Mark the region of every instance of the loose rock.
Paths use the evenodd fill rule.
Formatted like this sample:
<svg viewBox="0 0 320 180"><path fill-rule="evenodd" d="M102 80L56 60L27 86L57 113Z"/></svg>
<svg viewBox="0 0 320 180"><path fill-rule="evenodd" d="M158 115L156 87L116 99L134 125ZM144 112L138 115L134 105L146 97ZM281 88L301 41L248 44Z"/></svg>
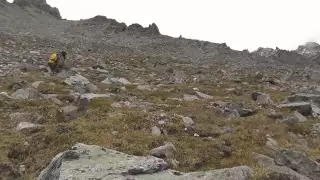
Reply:
<svg viewBox="0 0 320 180"><path fill-rule="evenodd" d="M74 120L77 118L77 112L78 108L76 106L68 105L70 106L66 106L61 108L57 111L57 120L61 122L62 121L66 122Z"/></svg>

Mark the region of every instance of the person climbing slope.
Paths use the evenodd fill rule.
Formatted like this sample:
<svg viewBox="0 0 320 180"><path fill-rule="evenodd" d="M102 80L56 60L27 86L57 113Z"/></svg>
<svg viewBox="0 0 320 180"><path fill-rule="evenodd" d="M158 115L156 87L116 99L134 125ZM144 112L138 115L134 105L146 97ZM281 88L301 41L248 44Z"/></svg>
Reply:
<svg viewBox="0 0 320 180"><path fill-rule="evenodd" d="M52 73L57 73L61 71L61 69L65 68L65 62L67 53L64 51L60 52L62 53L54 53L50 56L49 60L48 65L49 66Z"/></svg>

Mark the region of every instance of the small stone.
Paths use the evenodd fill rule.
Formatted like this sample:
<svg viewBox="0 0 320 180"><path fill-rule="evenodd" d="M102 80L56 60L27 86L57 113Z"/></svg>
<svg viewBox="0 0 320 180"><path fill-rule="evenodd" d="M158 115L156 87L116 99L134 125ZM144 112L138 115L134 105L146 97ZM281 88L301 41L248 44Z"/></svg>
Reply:
<svg viewBox="0 0 320 180"><path fill-rule="evenodd" d="M30 54L33 54L40 55L40 52L38 51L30 51Z"/></svg>
<svg viewBox="0 0 320 180"><path fill-rule="evenodd" d="M128 85L133 84L131 82L124 78L120 78L119 77L118 82L122 84Z"/></svg>
<svg viewBox="0 0 320 180"><path fill-rule="evenodd" d="M119 132L118 131L114 131L113 130L112 135L118 135Z"/></svg>
<svg viewBox="0 0 320 180"><path fill-rule="evenodd" d="M137 89L142 90L150 90L148 91L152 90L150 86L151 85L139 85L138 84Z"/></svg>
<svg viewBox="0 0 320 180"><path fill-rule="evenodd" d="M195 125L194 121L190 118L188 117L183 117L182 119L186 128L187 128L191 127Z"/></svg>
<svg viewBox="0 0 320 180"><path fill-rule="evenodd" d="M151 150L151 155L159 158L168 158L172 157L175 152L177 151L173 144L170 142L166 142L164 146L161 146L157 148Z"/></svg>
<svg viewBox="0 0 320 180"><path fill-rule="evenodd" d="M269 137L270 138L267 138L266 146L272 150L276 151L277 150L279 149L278 144L275 140Z"/></svg>
<svg viewBox="0 0 320 180"><path fill-rule="evenodd" d="M30 88L26 88L28 89L19 89L11 95L13 99L37 99L41 97L39 93L38 94L37 90Z"/></svg>
<svg viewBox="0 0 320 180"><path fill-rule="evenodd" d="M161 136L161 131L158 127L154 126L153 128L152 126L152 134L155 136Z"/></svg>
<svg viewBox="0 0 320 180"><path fill-rule="evenodd" d="M8 95L9 94L5 92L1 92L0 95L0 100L10 99L12 98Z"/></svg>
<svg viewBox="0 0 320 180"><path fill-rule="evenodd" d="M100 83L104 84L113 84L109 78L107 78Z"/></svg>
<svg viewBox="0 0 320 180"><path fill-rule="evenodd" d="M227 146L222 143L218 145L217 144L215 148L219 151L219 153L223 158L228 157L230 157L232 154L232 149L228 146Z"/></svg>
<svg viewBox="0 0 320 180"><path fill-rule="evenodd" d="M85 85L87 92L92 93L97 93L99 90L97 86L94 84L90 83Z"/></svg>
<svg viewBox="0 0 320 180"><path fill-rule="evenodd" d="M161 120L157 122L159 123L157 124L161 125L165 125L167 123L163 120Z"/></svg>
<svg viewBox="0 0 320 180"><path fill-rule="evenodd" d="M26 169L25 165L20 165L19 169L19 173L22 174L26 171Z"/></svg>
<svg viewBox="0 0 320 180"><path fill-rule="evenodd" d="M79 74L75 74L77 75L71 76L64 81L64 83L65 83L71 86L78 84L83 85L89 84L90 83L87 78L84 77Z"/></svg>
<svg viewBox="0 0 320 180"><path fill-rule="evenodd" d="M111 107L118 108L122 108L122 105L118 102L114 102L116 103L112 103L111 106Z"/></svg>
<svg viewBox="0 0 320 180"><path fill-rule="evenodd" d="M299 122L303 122L307 121L307 118L306 118L301 114L297 111L296 112L295 110L294 115L299 121Z"/></svg>
<svg viewBox="0 0 320 180"><path fill-rule="evenodd" d="M41 125L35 124L28 122L21 122L17 125L16 129L19 131L27 132L29 133L33 133L42 129L44 127Z"/></svg>
<svg viewBox="0 0 320 180"><path fill-rule="evenodd" d="M62 122L66 122L74 120L77 118L77 112L78 108L76 106L68 105L70 106L66 106L61 108L57 111L57 119L60 123L62 120Z"/></svg>
<svg viewBox="0 0 320 180"><path fill-rule="evenodd" d="M283 123L290 124L294 124L299 122L299 119L297 117L293 116L285 116L280 119L278 119L278 121Z"/></svg>
<svg viewBox="0 0 320 180"><path fill-rule="evenodd" d="M202 93L198 91L195 91L199 97L203 98L204 99L213 99L213 96Z"/></svg>
<svg viewBox="0 0 320 180"><path fill-rule="evenodd" d="M38 85L45 83L42 81L37 81L33 83L32 82L32 87L36 89L40 86Z"/></svg>
<svg viewBox="0 0 320 180"><path fill-rule="evenodd" d="M198 97L194 95L190 95L184 94L183 99L186 101L192 101L199 100L199 98Z"/></svg>
<svg viewBox="0 0 320 180"><path fill-rule="evenodd" d="M54 97L50 97L49 99L55 104L59 106L62 106L63 104L60 100Z"/></svg>
<svg viewBox="0 0 320 180"><path fill-rule="evenodd" d="M267 105L272 105L273 103L272 99L267 95L266 94L262 94L258 96L256 101L260 104Z"/></svg>
<svg viewBox="0 0 320 180"><path fill-rule="evenodd" d="M28 122L35 123L37 124L42 122L43 120L44 122L44 117L36 113L21 113L17 112L15 113L11 113L9 116L10 120L12 124L16 125L21 122Z"/></svg>

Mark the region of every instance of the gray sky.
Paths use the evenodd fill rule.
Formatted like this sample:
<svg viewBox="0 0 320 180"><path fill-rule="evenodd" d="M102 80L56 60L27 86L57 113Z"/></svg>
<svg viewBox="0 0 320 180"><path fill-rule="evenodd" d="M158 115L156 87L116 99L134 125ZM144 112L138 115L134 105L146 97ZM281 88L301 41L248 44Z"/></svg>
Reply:
<svg viewBox="0 0 320 180"><path fill-rule="evenodd" d="M74 20L89 18L99 15L104 15L108 17L127 24L138 23L146 27L153 22L157 24L162 34L178 37L180 34L184 37L203 40L220 43L226 42L231 48L239 50L248 49L251 51L260 47L269 47L273 48L278 47L284 49L296 49L299 44L303 44L308 41L313 41L320 42L320 26L319 21L320 13L319 9L320 5L320 0L160 0L85 0L46 0L50 5L58 7L63 18Z"/></svg>

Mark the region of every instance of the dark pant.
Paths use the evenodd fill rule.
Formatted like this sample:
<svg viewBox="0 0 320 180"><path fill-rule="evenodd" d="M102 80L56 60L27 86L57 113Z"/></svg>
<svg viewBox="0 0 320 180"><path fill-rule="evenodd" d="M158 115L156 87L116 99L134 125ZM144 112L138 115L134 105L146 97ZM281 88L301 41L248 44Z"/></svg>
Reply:
<svg viewBox="0 0 320 180"><path fill-rule="evenodd" d="M57 72L58 71L57 64L55 63L48 63L48 65L50 68L51 72Z"/></svg>

